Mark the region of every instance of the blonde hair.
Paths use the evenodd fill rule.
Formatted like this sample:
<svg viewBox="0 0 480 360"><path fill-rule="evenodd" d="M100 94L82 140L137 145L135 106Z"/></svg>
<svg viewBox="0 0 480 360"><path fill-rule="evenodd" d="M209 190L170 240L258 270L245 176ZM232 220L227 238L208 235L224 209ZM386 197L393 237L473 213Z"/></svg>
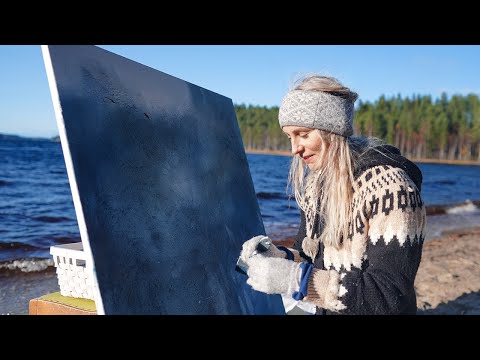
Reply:
<svg viewBox="0 0 480 360"><path fill-rule="evenodd" d="M357 93L344 86L336 79L332 77L322 76L314 74L302 77L295 81L294 85L293 90L320 91L343 97L344 98L349 99L354 103L358 97Z"/></svg>
<svg viewBox="0 0 480 360"><path fill-rule="evenodd" d="M348 229L349 223L352 219L352 209L354 174L354 169L364 153L370 149L381 144L381 140L375 138L345 137L319 129L314 130L319 132L323 143L316 165L316 170L310 171L298 153L292 159L288 180L288 185L294 195L299 206L305 213L309 210L320 214L320 219L322 231L320 235L320 241L329 246L340 247L342 242L348 235ZM311 75L299 80L293 90L321 91L350 99L354 101L358 98L358 94L345 87L336 78L316 75ZM314 235L306 233L309 237Z"/></svg>

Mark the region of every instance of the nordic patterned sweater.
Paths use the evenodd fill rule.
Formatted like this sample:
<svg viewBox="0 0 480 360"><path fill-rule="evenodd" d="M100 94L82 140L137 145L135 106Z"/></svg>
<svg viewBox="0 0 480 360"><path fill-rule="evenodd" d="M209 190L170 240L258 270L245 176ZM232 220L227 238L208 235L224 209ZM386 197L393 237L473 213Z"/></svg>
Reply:
<svg viewBox="0 0 480 360"><path fill-rule="evenodd" d="M317 314L416 314L416 297L414 287L414 281L420 263L426 223L425 207L420 194L421 190L422 174L416 165L400 155L399 150L392 146L384 145L382 150L387 153L388 157L373 151L367 153L363 162L355 171L352 220L349 227L350 231L340 249L325 246L317 241L313 251L311 239L318 238L321 232L319 217L301 212L301 225L292 251L295 261L304 261L313 262L314 266L308 285L307 295L303 300L317 305Z"/></svg>

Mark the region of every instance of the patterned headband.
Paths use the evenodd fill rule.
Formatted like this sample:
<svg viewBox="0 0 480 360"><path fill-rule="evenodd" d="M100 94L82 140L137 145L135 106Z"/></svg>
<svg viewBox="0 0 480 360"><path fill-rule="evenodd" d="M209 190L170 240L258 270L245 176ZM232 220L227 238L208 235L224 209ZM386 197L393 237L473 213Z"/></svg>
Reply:
<svg viewBox="0 0 480 360"><path fill-rule="evenodd" d="M299 126L324 130L330 132L347 137L353 135L353 125L354 103L350 100L324 92L316 91L293 90L287 93L282 102L279 111L279 122L281 127L289 125Z"/></svg>

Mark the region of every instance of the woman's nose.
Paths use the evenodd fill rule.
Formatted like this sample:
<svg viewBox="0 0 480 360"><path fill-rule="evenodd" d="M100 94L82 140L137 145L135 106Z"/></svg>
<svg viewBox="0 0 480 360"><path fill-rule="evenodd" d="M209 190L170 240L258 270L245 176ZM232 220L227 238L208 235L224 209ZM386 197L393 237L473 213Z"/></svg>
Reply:
<svg viewBox="0 0 480 360"><path fill-rule="evenodd" d="M303 151L304 149L302 145L294 143L293 141L292 143L292 154L295 155Z"/></svg>

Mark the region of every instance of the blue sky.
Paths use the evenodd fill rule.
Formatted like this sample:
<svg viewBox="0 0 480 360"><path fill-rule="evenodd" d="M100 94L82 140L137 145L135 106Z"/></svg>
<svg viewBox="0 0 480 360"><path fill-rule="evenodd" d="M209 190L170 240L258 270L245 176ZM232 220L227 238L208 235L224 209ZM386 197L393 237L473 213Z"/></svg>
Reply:
<svg viewBox="0 0 480 360"><path fill-rule="evenodd" d="M435 46L417 45L340 45L289 45L276 46L270 45L233 45L201 46L173 45L169 46L151 45L126 45L104 46L100 47L231 98L235 104L277 106L294 79L303 74L315 72L336 77L346 85L358 92L361 101L375 101L380 95L393 96L399 93L404 97L416 94L438 96L444 91L449 95L474 93L480 96L480 46L444 45ZM51 137L58 133L40 46L26 46L0 45L0 133L15 134L26 136Z"/></svg>

